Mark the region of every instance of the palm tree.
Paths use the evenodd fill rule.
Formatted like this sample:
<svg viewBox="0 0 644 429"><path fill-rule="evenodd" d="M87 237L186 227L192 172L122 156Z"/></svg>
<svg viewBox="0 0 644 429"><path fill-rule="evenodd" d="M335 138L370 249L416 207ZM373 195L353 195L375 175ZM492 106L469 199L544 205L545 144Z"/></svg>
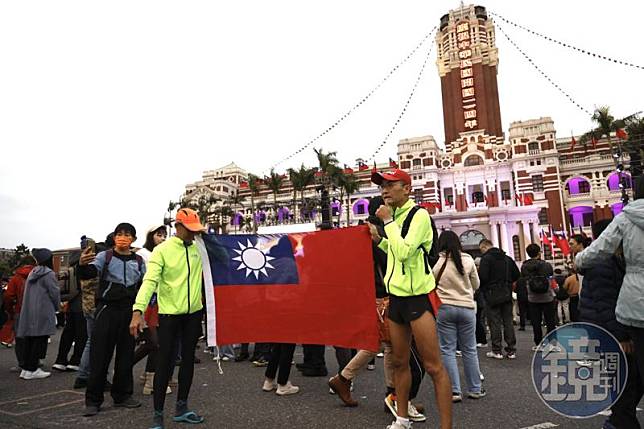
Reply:
<svg viewBox="0 0 644 429"><path fill-rule="evenodd" d="M304 203L304 193L307 187L313 184L315 180L315 169L305 167L303 163L298 170L290 169L288 170L291 183L293 187L293 198L294 218L297 219L297 192L300 192L302 206Z"/></svg>
<svg viewBox="0 0 644 429"><path fill-rule="evenodd" d="M277 217L277 196L282 187L284 181L284 177L276 172L272 169L271 169L267 184L268 188L272 191L273 195L274 205L274 213Z"/></svg>
<svg viewBox="0 0 644 429"><path fill-rule="evenodd" d="M351 195L358 191L360 187L360 183L354 174L347 174L349 175L344 175L342 187L343 191L346 193L347 201L346 207L347 221L347 226L350 226L350 212L351 208L350 199Z"/></svg>
<svg viewBox="0 0 644 429"><path fill-rule="evenodd" d="M319 171L325 173L331 177L336 175L339 169L338 166L337 152L334 151L326 153L325 154L321 148L319 149L314 149L318 160L319 166Z"/></svg>
<svg viewBox="0 0 644 429"><path fill-rule="evenodd" d="M255 197L259 195L260 187L259 178L253 174L249 174L248 179L248 184L250 192L251 202L251 212L252 232L257 234L257 223L255 219Z"/></svg>
<svg viewBox="0 0 644 429"><path fill-rule="evenodd" d="M227 201L227 205L231 208L231 212L234 212L233 219L236 217L236 211L237 207L241 207L243 213L244 207L243 201L244 202L246 197L241 196L237 191L228 197ZM241 221L239 225L235 224L235 233L237 230L238 226L241 227Z"/></svg>
<svg viewBox="0 0 644 429"><path fill-rule="evenodd" d="M630 156L630 166L631 174L633 178L641 176L643 171L642 164L642 160L644 157L644 118L635 117L628 121L626 128L628 135L628 140L625 145L626 150Z"/></svg>

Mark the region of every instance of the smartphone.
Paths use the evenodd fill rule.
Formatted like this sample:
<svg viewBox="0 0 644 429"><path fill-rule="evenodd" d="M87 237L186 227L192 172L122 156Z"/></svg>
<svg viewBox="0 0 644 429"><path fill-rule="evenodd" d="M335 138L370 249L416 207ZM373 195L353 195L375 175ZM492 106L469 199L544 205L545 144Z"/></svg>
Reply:
<svg viewBox="0 0 644 429"><path fill-rule="evenodd" d="M89 238L87 238L86 241L86 247L92 248L91 249L91 251L92 253L96 253L96 243L93 239Z"/></svg>

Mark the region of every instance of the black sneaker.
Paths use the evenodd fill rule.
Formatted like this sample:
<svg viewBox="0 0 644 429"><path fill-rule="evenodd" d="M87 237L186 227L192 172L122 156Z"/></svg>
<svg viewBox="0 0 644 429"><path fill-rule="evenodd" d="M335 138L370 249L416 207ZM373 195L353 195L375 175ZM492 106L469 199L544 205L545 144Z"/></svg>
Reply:
<svg viewBox="0 0 644 429"><path fill-rule="evenodd" d="M140 402L136 400L131 397L130 397L125 400L120 402L114 402L114 407L117 408L137 408L141 406L141 402Z"/></svg>
<svg viewBox="0 0 644 429"><path fill-rule="evenodd" d="M87 379L83 378L76 378L73 387L73 389L83 389L87 387Z"/></svg>
<svg viewBox="0 0 644 429"><path fill-rule="evenodd" d="M84 416L89 417L94 416L99 413L99 408L98 406L88 405L85 408L83 415Z"/></svg>

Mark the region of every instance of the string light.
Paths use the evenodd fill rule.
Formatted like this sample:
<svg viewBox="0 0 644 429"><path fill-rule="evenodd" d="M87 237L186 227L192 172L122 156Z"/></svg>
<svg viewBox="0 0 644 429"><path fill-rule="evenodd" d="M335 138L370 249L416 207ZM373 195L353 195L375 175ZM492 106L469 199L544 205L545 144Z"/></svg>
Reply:
<svg viewBox="0 0 644 429"><path fill-rule="evenodd" d="M500 15L490 11L487 12L491 15L497 17L507 23L530 33L546 40L574 50L584 54L610 62L642 70L644 70L644 66L642 66L625 61L616 59L592 52L588 50L582 49L565 42L547 36L516 23L509 20Z"/></svg>
<svg viewBox="0 0 644 429"><path fill-rule="evenodd" d="M415 54L425 43L435 31L437 27L435 26L431 31L427 33L408 55L388 72L385 76L371 91L358 102L352 106L349 110L340 117L331 125L307 143L292 153L271 166L272 169L296 156L333 130L350 116L354 112L366 102L384 83L388 81L391 76L402 66L410 60Z"/></svg>
<svg viewBox="0 0 644 429"><path fill-rule="evenodd" d="M497 22L497 28L505 37L523 56L543 77L561 93L573 103L576 107L589 116L592 116L592 113L582 106L575 100L546 74L513 40L509 38L509 37L500 25L499 26Z"/></svg>
<svg viewBox="0 0 644 429"><path fill-rule="evenodd" d="M393 133L397 128L407 111L407 109L415 93L419 83L423 75L428 61L432 52L433 44L429 48L426 55L415 82L404 105L397 118L386 135L383 140L376 149L372 155L367 161L371 161L375 159L375 157L386 144Z"/></svg>

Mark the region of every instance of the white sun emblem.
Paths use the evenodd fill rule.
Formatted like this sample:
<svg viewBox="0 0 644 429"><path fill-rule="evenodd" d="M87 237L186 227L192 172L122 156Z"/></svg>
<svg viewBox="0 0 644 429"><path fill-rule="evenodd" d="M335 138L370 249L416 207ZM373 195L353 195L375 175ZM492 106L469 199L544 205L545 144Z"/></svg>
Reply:
<svg viewBox="0 0 644 429"><path fill-rule="evenodd" d="M232 258L233 260L241 262L237 269L238 270L246 270L246 277L249 277L253 273L258 280L260 272L267 277L268 277L267 269L275 269L275 267L271 265L269 261L273 260L276 258L266 255L260 248L259 241L255 246L247 239L247 246L244 246L240 241L239 244L240 250L233 249L239 256Z"/></svg>

